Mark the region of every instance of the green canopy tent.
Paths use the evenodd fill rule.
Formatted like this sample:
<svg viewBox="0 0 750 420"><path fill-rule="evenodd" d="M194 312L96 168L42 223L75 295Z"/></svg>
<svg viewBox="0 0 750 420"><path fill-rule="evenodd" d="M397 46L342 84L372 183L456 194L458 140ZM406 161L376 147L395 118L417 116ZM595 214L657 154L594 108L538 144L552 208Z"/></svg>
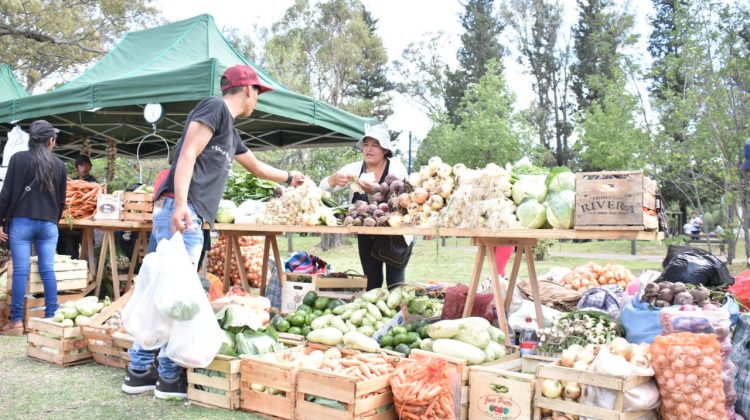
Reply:
<svg viewBox="0 0 750 420"><path fill-rule="evenodd" d="M172 144L180 137L186 116L198 101L210 95L220 95L219 78L227 67L241 63L253 66L264 83L274 88L272 92L261 95L253 115L247 119L238 119L236 125L245 143L252 149L259 150L276 148L349 145L363 135L366 125L374 123L373 119L362 118L315 99L289 91L234 49L220 32L210 15L200 15L193 18L150 29L129 33L106 55L78 78L48 93L0 101L0 123L26 125L35 119L45 118L62 130L58 152L69 155L77 154L84 137L92 138L93 154L104 155L106 142L115 142L119 154L146 157L166 154L166 148L161 138L149 135L155 130ZM150 103L160 103L164 109L164 117L153 126L143 118L143 107Z"/></svg>
<svg viewBox="0 0 750 420"><path fill-rule="evenodd" d="M0 64L0 102L9 101L29 96L27 92L20 84L14 76L11 67L6 64Z"/></svg>

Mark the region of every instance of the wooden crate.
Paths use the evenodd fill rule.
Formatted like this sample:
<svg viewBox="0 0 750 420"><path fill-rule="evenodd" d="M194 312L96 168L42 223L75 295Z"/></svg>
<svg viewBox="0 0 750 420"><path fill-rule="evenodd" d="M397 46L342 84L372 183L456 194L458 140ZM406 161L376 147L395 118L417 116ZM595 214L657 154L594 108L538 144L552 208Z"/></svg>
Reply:
<svg viewBox="0 0 750 420"><path fill-rule="evenodd" d="M535 371L541 360L528 357L523 357L517 352L502 359L479 366L471 366L469 376L469 419L496 419L500 418L515 419L532 419L535 381L535 375L523 372Z"/></svg>
<svg viewBox="0 0 750 420"><path fill-rule="evenodd" d="M624 377L566 368L556 364L542 364L537 367L534 406L534 420L541 420L541 409L548 409L574 415L583 416L594 419L607 420L635 420L647 414L652 410L645 410L630 412L623 412L624 395L627 391L653 379L653 376L638 376ZM542 388L541 384L544 379L551 379L576 382L582 385L592 385L616 391L615 409L611 409L593 406L560 399L552 399L545 397L542 393Z"/></svg>
<svg viewBox="0 0 750 420"><path fill-rule="evenodd" d="M27 349L27 356L33 358L66 367L91 361L92 356L86 346L86 340L81 334L80 327L64 327L50 319L36 318L30 318L28 322Z"/></svg>
<svg viewBox="0 0 750 420"><path fill-rule="evenodd" d="M585 230L658 230L658 224L656 198L656 182L644 176L642 172L589 172L576 174L576 193L575 228Z"/></svg>
<svg viewBox="0 0 750 420"><path fill-rule="evenodd" d="M54 265L55 275L57 282L57 292L73 290L79 291L85 289L88 283L88 263L84 260L71 260L64 262L56 262ZM30 265L29 276L26 289L28 294L38 294L44 292L43 282L40 275L37 262L33 260ZM7 264L8 270L8 289L12 288L12 282L13 266L11 261Z"/></svg>
<svg viewBox="0 0 750 420"><path fill-rule="evenodd" d="M86 338L88 348L96 362L105 365L125 369L129 361L129 356L126 360L125 356L133 342L133 338L125 333L120 333L115 341L114 334L118 332L119 328L114 326L106 325L105 322L111 318L113 314L122 309L128 301L132 293L132 289L119 299L93 317L88 325L81 326L81 333Z"/></svg>
<svg viewBox="0 0 750 420"><path fill-rule="evenodd" d="M333 277L329 275L318 275L314 280L315 290L318 296L345 300L350 301L361 295L366 291L367 285L367 277L361 274L349 273L344 273L347 277Z"/></svg>
<svg viewBox="0 0 750 420"><path fill-rule="evenodd" d="M240 406L240 375L241 359L218 354L211 364L203 369L189 369L187 374L188 384L188 399L191 403L212 408L221 408L231 410L237 410ZM224 376L209 375L205 370L220 373ZM204 388L213 388L211 391Z"/></svg>
<svg viewBox="0 0 750 420"><path fill-rule="evenodd" d="M24 324L27 330L29 329L28 322L30 318L44 318L45 314L45 297L34 297L26 296L24 304L25 308L24 313ZM75 301L84 297L84 293L72 293L68 292L67 294L58 294L57 300L59 305L69 301ZM11 298L9 294L7 302L8 306L10 306ZM9 310L8 308L8 315L10 315Z"/></svg>
<svg viewBox="0 0 750 420"><path fill-rule="evenodd" d="M126 192L122 194L123 209L122 214L122 219L126 221L149 221L153 220L153 205L152 194L140 193Z"/></svg>
<svg viewBox="0 0 750 420"><path fill-rule="evenodd" d="M377 420L386 420L397 419L389 382L389 375L365 381L359 381L353 378L328 372L300 367L297 374L296 403L295 411L297 419L304 420L352 420L356 419ZM328 407L305 400L308 395L321 397L335 401L343 405L346 411ZM365 417L365 413L385 408L383 412Z"/></svg>

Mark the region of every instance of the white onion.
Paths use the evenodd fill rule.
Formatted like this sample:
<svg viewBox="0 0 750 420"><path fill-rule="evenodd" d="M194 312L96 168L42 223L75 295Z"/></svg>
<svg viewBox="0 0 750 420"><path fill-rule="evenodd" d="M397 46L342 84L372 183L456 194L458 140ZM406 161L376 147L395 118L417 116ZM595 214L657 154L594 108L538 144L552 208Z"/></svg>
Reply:
<svg viewBox="0 0 750 420"><path fill-rule="evenodd" d="M551 379L544 379L542 386L542 392L544 396L548 398L555 399L560 398L562 391L562 386L557 380Z"/></svg>

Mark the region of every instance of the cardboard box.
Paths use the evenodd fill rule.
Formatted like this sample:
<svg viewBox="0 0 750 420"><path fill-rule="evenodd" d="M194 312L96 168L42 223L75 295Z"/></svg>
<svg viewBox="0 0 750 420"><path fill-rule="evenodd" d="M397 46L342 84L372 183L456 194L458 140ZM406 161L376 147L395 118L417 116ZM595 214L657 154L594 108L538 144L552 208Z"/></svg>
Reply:
<svg viewBox="0 0 750 420"><path fill-rule="evenodd" d="M97 198L97 205L96 212L94 216L94 220L119 220L122 206L121 201L119 196L111 194L100 194Z"/></svg>
<svg viewBox="0 0 750 420"><path fill-rule="evenodd" d="M282 285L282 295L280 313L292 313L301 305L304 297L309 291L313 291L315 288L314 281L315 275L310 274L290 273L285 273L286 278Z"/></svg>

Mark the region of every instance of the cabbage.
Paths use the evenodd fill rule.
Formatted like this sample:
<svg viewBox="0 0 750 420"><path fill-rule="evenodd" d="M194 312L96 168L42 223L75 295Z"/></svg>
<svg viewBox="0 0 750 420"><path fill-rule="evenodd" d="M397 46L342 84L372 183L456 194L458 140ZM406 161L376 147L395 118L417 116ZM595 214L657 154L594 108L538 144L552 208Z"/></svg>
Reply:
<svg viewBox="0 0 750 420"><path fill-rule="evenodd" d="M247 330L240 333L236 334L236 347L238 355L261 355L274 352L283 349L283 345L279 343L271 336L264 332Z"/></svg>
<svg viewBox="0 0 750 420"><path fill-rule="evenodd" d="M568 167L560 167L553 169L546 179L546 186L549 193L559 192L565 190L575 191L575 175Z"/></svg>
<svg viewBox="0 0 750 420"><path fill-rule="evenodd" d="M547 219L554 228L565 229L573 228L575 212L575 192L567 190L564 190L560 192L551 194L550 195L547 200L547 212L546 210Z"/></svg>
<svg viewBox="0 0 750 420"><path fill-rule="evenodd" d="M222 330L223 334L222 343L218 353L223 355L235 357L237 356L235 340L235 335L229 332Z"/></svg>
<svg viewBox="0 0 750 420"><path fill-rule="evenodd" d="M546 217L546 210L545 206L533 199L528 199L516 208L516 216L524 228L533 229L541 228L547 220Z"/></svg>
<svg viewBox="0 0 750 420"><path fill-rule="evenodd" d="M219 206L218 211L216 217L216 221L220 223L232 223L234 220L234 212L237 208L236 204L229 200L221 200Z"/></svg>
<svg viewBox="0 0 750 420"><path fill-rule="evenodd" d="M513 186L512 191L512 198L516 205L519 205L528 198L533 198L540 203L544 201L547 194L547 189L545 185L546 176L536 175L522 176Z"/></svg>

